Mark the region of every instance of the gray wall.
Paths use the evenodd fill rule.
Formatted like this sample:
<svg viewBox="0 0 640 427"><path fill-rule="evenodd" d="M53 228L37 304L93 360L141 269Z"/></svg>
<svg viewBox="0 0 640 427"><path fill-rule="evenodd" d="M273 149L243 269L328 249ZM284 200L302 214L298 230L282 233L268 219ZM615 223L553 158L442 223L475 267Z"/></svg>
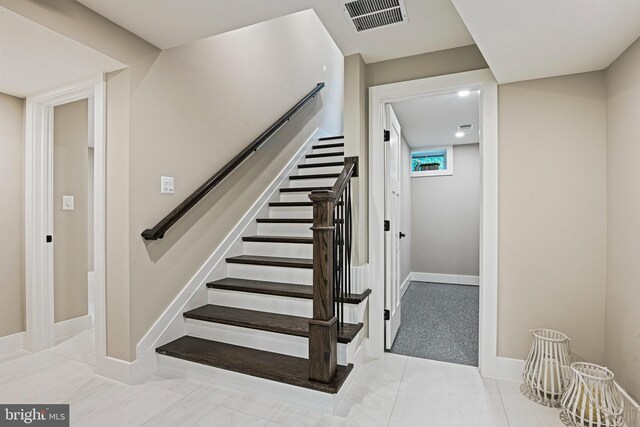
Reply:
<svg viewBox="0 0 640 427"><path fill-rule="evenodd" d="M487 64L476 44L467 46L422 54L367 64L367 76L368 86L373 86L455 73L488 68Z"/></svg>
<svg viewBox="0 0 640 427"><path fill-rule="evenodd" d="M0 216L0 236L2 236L0 247L0 271L2 275L0 279L0 337L20 332L25 331L24 290L24 149L23 138L24 116L24 100L0 92L0 183L0 200L3 204Z"/></svg>
<svg viewBox="0 0 640 427"><path fill-rule="evenodd" d="M130 105L129 188L128 248L130 337L128 342L111 342L111 351L128 344L128 359L135 359L135 346L178 294L297 151L304 140L318 127L331 134L342 134L343 77L343 56L313 11L305 11L162 51L133 93ZM321 81L326 82L326 88L274 137L166 234L162 240L153 243L143 241L139 233L155 224ZM176 196L161 195L158 185L161 174L176 178Z"/></svg>
<svg viewBox="0 0 640 427"><path fill-rule="evenodd" d="M353 187L354 231L353 264L357 266L368 263L368 208L368 171L367 156L360 153L367 153L368 116L367 111L368 89L366 83L366 73L367 67L359 53L344 58L344 130L345 156L359 156L359 176L353 179Z"/></svg>
<svg viewBox="0 0 640 427"><path fill-rule="evenodd" d="M401 187L400 191L401 199L401 208L400 231L406 234L406 237L400 240L400 256L401 278L402 284L411 273L412 239L412 214L411 210L412 202L412 180L410 176L411 160L411 150L403 136L402 138L401 151Z"/></svg>
<svg viewBox="0 0 640 427"><path fill-rule="evenodd" d="M411 271L416 272L477 276L479 272L479 221L480 171L478 144L453 146L454 174L450 176L411 177L411 219L412 229L411 252Z"/></svg>
<svg viewBox="0 0 640 427"><path fill-rule="evenodd" d="M88 314L88 232L88 192L87 187L88 165L88 101L84 99L54 108L54 148L53 152L54 166L53 201L54 233L54 321L59 322ZM74 210L62 210L62 195L74 196Z"/></svg>
<svg viewBox="0 0 640 427"><path fill-rule="evenodd" d="M605 364L614 371L616 378L627 391L640 400L640 311L637 306L640 301L640 150L640 137L638 131L638 122L640 118L640 40L633 43L622 56L614 62L606 72L607 104L607 175L608 193L607 204L608 210L607 233L607 278L605 344Z"/></svg>
<svg viewBox="0 0 640 427"><path fill-rule="evenodd" d="M604 325L607 230L606 163L606 105L604 75L601 71L504 85L499 86L499 248L498 351L500 356L525 359L531 343L529 329L543 327L561 330L571 337L572 353L597 364L604 361Z"/></svg>
<svg viewBox="0 0 640 427"><path fill-rule="evenodd" d="M94 147L88 147L87 166L87 241L87 254L88 272L94 272L94 176L95 172L94 163Z"/></svg>

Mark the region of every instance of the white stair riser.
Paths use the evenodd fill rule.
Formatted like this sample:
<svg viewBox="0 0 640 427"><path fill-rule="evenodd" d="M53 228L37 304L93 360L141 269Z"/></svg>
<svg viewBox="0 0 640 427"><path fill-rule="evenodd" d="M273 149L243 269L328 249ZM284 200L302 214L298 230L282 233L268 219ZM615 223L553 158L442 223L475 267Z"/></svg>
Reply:
<svg viewBox="0 0 640 427"><path fill-rule="evenodd" d="M308 179L294 180L290 180L290 188L311 187L331 187L336 183L337 178L317 178L315 179Z"/></svg>
<svg viewBox="0 0 640 427"><path fill-rule="evenodd" d="M322 146L323 145L314 145L314 150L313 148L312 153L316 154L319 153L342 153L344 152L344 148L343 146L337 147L331 147L327 148Z"/></svg>
<svg viewBox="0 0 640 427"><path fill-rule="evenodd" d="M283 207L277 206L279 207L270 207L269 212L270 218L312 218L313 210L312 206L293 206Z"/></svg>
<svg viewBox="0 0 640 427"><path fill-rule="evenodd" d="M312 277L313 273L313 269L257 265L228 263L228 277L235 278L253 280L273 281L278 282L311 285L313 282Z"/></svg>
<svg viewBox="0 0 640 427"><path fill-rule="evenodd" d="M276 313L297 316L312 317L313 301L308 299L242 292L218 289L208 289L208 303L212 304L244 309ZM356 324L363 321L364 309L366 301L358 305L356 304L344 304L344 322Z"/></svg>
<svg viewBox="0 0 640 427"><path fill-rule="evenodd" d="M270 242L243 242L244 255L272 256L279 257L289 257L312 258L313 254L313 244L276 243Z"/></svg>
<svg viewBox="0 0 640 427"><path fill-rule="evenodd" d="M308 164L313 164L331 162L340 162L344 161L344 156L340 155L337 155L333 156L325 156L319 157L305 158L305 163Z"/></svg>
<svg viewBox="0 0 640 427"><path fill-rule="evenodd" d="M247 328L190 319L186 319L186 335L224 343L266 351L289 355L297 357L308 358L308 340L307 338ZM346 344L337 343L337 354L338 364L344 365L349 363L347 355L354 353L347 348L350 345L355 345L355 340L352 343Z"/></svg>
<svg viewBox="0 0 640 427"><path fill-rule="evenodd" d="M344 166L326 166L322 167L302 168L297 168L297 174L300 175L321 174L322 173L340 173Z"/></svg>
<svg viewBox="0 0 640 427"><path fill-rule="evenodd" d="M269 236L283 236L306 237L312 237L312 232L309 228L313 225L310 223L258 223L258 235Z"/></svg>
<svg viewBox="0 0 640 427"><path fill-rule="evenodd" d="M279 201L286 202L306 202L310 201L309 196L310 192L281 192Z"/></svg>

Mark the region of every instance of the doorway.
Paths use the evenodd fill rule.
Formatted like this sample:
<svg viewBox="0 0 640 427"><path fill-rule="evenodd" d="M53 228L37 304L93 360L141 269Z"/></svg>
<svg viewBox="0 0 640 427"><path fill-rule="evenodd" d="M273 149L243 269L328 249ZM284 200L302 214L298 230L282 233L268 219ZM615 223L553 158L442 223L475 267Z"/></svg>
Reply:
<svg viewBox="0 0 640 427"><path fill-rule="evenodd" d="M93 181L93 136L90 130L92 122L89 112L89 100L86 98L53 107L53 137L51 149L52 181L50 185L52 193L51 198L52 202L49 208L52 221L51 247L53 252L54 326L54 334L56 341L93 327L93 305L91 300L90 277L93 272Z"/></svg>
<svg viewBox="0 0 640 427"><path fill-rule="evenodd" d="M435 77L371 87L369 92L369 171L369 223L369 278L372 289L369 316L370 327L369 340L369 356L381 357L385 349L385 326L390 326L386 318L391 318L389 302L386 298L385 277L386 262L385 253L385 233L383 225L385 219L385 174L372 171L385 171L385 147L384 138L386 105L421 97L457 92L461 90L478 91L480 108L478 121L480 172L480 200L479 237L480 243L478 285L479 315L478 366L482 375L492 377L499 376L499 361L497 355L497 251L498 166L497 125L497 84L489 69Z"/></svg>
<svg viewBox="0 0 640 427"><path fill-rule="evenodd" d="M96 363L100 364L106 353L104 287L105 245L105 203L104 88L103 75L94 79L40 94L27 97L25 138L26 144L25 236L26 248L26 299L27 321L25 347L33 352L53 347L57 339L95 326ZM94 300L92 314L90 300Z"/></svg>
<svg viewBox="0 0 640 427"><path fill-rule="evenodd" d="M388 280L384 283L387 291L399 289L401 297L397 308L392 305L390 310L400 312L401 319L388 329L392 335L385 333L387 352L473 366L478 366L479 295L480 164L479 153L479 94L477 90L458 90L460 91L423 96L387 104L387 124L402 130L395 138L399 139L399 156L385 156L386 176L392 176L391 171L398 171L400 194L399 209L387 210L385 218L397 226L385 234L385 264L400 286ZM386 151L393 145L393 130L391 140L387 142ZM389 267L399 265L399 271Z"/></svg>

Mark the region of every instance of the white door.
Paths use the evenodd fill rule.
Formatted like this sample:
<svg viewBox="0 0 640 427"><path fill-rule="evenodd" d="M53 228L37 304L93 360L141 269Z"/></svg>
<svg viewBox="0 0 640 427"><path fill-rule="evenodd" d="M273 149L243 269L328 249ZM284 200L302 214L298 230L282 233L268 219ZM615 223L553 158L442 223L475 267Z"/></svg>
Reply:
<svg viewBox="0 0 640 427"><path fill-rule="evenodd" d="M390 349L400 326L401 318L401 294L399 233L400 229L400 191L401 173L400 169L401 127L390 104L386 106L385 128L389 133L389 140L385 142L385 220L389 221L389 230L385 232L385 310L388 310L388 318L385 322L385 348Z"/></svg>

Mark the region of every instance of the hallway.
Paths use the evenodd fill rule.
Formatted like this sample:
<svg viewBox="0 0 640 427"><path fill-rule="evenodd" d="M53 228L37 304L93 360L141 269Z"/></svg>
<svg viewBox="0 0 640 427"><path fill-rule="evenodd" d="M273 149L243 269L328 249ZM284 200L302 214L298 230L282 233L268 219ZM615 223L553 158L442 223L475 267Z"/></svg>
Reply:
<svg viewBox="0 0 640 427"><path fill-rule="evenodd" d="M479 287L475 286L417 282L412 282L402 299L402 319L400 329L391 349L393 353L433 360L473 366L478 366Z"/></svg>

